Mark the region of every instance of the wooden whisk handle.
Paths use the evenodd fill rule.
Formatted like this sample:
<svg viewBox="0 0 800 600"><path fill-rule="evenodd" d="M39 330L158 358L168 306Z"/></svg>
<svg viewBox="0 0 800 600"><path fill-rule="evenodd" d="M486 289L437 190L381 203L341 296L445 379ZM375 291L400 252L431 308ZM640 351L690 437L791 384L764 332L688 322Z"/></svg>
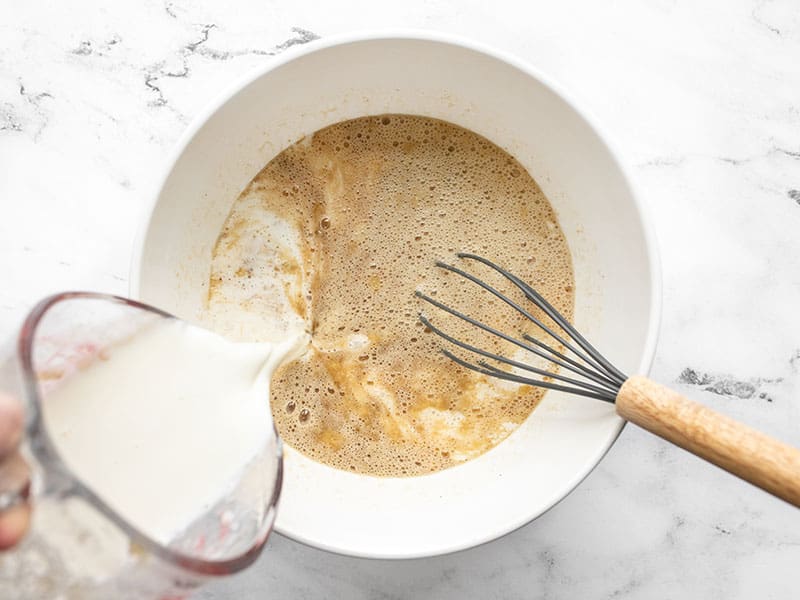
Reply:
<svg viewBox="0 0 800 600"><path fill-rule="evenodd" d="M710 409L642 376L632 376L624 383L617 396L616 409L620 416L800 508L800 450L777 440L724 415Z"/></svg>

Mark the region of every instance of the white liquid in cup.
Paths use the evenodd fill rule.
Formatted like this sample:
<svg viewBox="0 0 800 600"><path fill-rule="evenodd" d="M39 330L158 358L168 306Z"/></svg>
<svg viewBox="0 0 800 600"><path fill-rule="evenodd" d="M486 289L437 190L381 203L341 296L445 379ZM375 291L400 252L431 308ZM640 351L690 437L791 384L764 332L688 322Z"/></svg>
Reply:
<svg viewBox="0 0 800 600"><path fill-rule="evenodd" d="M234 343L207 331L174 319L152 324L123 343L114 346L47 395L42 411L46 428L64 462L78 478L132 525L161 543L166 544L232 490L245 467L274 436L269 400L269 382L271 374L283 360L303 349L307 336L298 330L277 343Z"/></svg>

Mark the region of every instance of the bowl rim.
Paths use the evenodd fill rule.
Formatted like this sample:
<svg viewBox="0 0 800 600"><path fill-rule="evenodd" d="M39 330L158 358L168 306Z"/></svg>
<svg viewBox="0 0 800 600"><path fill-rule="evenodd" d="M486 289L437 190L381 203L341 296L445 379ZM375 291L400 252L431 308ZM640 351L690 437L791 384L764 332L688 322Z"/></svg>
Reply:
<svg viewBox="0 0 800 600"><path fill-rule="evenodd" d="M629 189L644 241L651 293L647 332L637 373L647 375L651 369L658 340L662 314L662 273L660 256L650 208L643 200L636 184L617 147L596 117L556 80L536 67L510 53L487 44L456 35L433 30L390 28L335 34L290 48L273 57L263 65L244 74L221 91L194 116L167 156L161 175L157 178L142 208L129 269L129 297L139 298L145 243L162 191L176 164L196 135L213 115L245 87L276 69L304 56L338 46L375 41L422 41L454 46L484 55L509 65L542 84L563 101L595 134ZM409 559L443 555L470 549L501 538L541 517L570 494L599 464L618 438L627 421L620 418L616 429L584 470L577 472L564 489L564 494L535 514L529 515L501 530L485 535L471 543L455 544L435 552L408 553L360 552L328 545L306 538L297 532L286 531L278 525L274 530L284 536L309 546L342 555L376 559Z"/></svg>

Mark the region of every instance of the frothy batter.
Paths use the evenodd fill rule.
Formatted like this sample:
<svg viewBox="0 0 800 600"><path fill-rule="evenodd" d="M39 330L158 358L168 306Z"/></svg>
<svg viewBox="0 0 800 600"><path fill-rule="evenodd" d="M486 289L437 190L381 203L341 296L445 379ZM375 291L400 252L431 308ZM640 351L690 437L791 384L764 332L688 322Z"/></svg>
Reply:
<svg viewBox="0 0 800 600"><path fill-rule="evenodd" d="M336 468L374 475L403 476L431 473L480 455L507 437L527 417L542 397L542 390L492 380L456 366L438 352L442 341L422 327L416 316L423 307L413 294L416 289L435 295L463 311L510 332L537 333L530 324L475 287L432 266L437 259L451 260L457 251L484 254L536 286L568 318L572 317L574 286L570 253L552 208L533 179L513 157L481 136L440 120L408 115L385 115L342 122L322 130L284 150L259 173L234 204L214 249L206 323L232 338L256 342L303 320L313 339L307 354L281 367L273 376L271 401L274 418L282 438L300 452ZM514 356L514 350L488 338L479 338L473 328L435 316L450 333L488 349Z"/></svg>

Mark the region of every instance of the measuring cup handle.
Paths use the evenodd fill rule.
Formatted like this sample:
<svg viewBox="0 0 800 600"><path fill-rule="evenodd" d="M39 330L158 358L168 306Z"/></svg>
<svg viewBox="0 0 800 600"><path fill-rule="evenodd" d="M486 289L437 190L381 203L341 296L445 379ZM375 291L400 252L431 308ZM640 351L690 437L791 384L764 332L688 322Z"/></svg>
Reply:
<svg viewBox="0 0 800 600"><path fill-rule="evenodd" d="M641 376L632 376L624 383L617 396L616 409L620 416L792 504L800 508L800 450L691 400L672 390Z"/></svg>

